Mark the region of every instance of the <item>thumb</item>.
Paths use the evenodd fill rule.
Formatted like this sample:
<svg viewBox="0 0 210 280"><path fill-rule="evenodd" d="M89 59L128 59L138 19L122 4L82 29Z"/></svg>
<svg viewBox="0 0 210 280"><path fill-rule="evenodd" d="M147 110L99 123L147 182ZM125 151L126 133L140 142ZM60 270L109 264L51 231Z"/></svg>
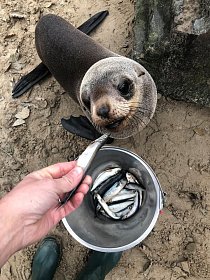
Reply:
<svg viewBox="0 0 210 280"><path fill-rule="evenodd" d="M70 191L77 186L80 182L82 178L84 173L82 168L78 166L75 166L70 172L58 179L54 179L56 180L56 184L57 192L58 194L62 194Z"/></svg>

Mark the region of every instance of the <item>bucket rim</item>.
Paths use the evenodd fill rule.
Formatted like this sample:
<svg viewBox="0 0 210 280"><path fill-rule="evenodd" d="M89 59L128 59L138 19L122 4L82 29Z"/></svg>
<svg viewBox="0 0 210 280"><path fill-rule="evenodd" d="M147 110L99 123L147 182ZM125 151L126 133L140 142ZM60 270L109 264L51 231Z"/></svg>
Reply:
<svg viewBox="0 0 210 280"><path fill-rule="evenodd" d="M139 161L139 159L149 173L154 183L157 195L157 203L154 215L149 226L148 227L141 236L135 240L129 243L122 246L116 247L101 247L93 245L89 243L81 238L73 231L71 227L67 221L66 217L63 218L62 221L64 225L67 230L75 240L76 240L81 244L90 249L101 252L118 252L126 250L131 248L135 246L145 239L150 233L154 227L156 223L159 216L160 211L163 207L164 203L164 195L161 186L157 177L155 173L148 163L144 160L138 155L125 148L117 147L118 146L105 145L99 150L112 150L121 151L130 155L131 155Z"/></svg>

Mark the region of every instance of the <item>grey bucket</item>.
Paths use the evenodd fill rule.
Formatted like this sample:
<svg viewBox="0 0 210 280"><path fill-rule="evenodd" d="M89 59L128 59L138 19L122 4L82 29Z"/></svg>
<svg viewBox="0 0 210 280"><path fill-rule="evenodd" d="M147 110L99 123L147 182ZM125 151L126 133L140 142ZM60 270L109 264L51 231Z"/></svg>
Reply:
<svg viewBox="0 0 210 280"><path fill-rule="evenodd" d="M125 149L111 146L103 146L97 154L87 173L92 176L93 180L105 169L109 167L121 166L123 168L132 172L144 186L146 190L142 205L136 214L127 220L120 221L113 220L103 217L96 217L92 197L89 191L81 206L75 211L63 219L64 225L70 234L79 242L83 245L91 249L102 252L119 252L133 247L145 239L154 227L158 218L160 210L163 208L164 199L162 190L158 180L155 174L149 165L137 155Z"/></svg>

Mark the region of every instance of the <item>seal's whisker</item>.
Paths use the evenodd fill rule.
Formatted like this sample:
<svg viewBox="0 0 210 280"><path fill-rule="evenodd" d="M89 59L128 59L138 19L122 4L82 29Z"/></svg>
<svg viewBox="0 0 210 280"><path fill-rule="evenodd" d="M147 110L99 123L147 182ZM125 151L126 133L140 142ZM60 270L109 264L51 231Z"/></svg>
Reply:
<svg viewBox="0 0 210 280"><path fill-rule="evenodd" d="M129 105L128 103L122 104L118 104L118 108L123 111L127 111L125 110L127 109L131 110L133 108L136 112L136 110L141 111L146 111L150 113L153 113L153 111L147 108L140 107L138 103L139 102L129 102ZM136 106L137 105L139 106Z"/></svg>
<svg viewBox="0 0 210 280"><path fill-rule="evenodd" d="M154 111L147 108L141 107L140 107L138 102L134 102L136 103L132 102L128 105L133 106L134 104L135 108L140 109L146 111L148 111L152 113ZM137 105L139 106L136 106Z"/></svg>
<svg viewBox="0 0 210 280"><path fill-rule="evenodd" d="M150 118L150 116L152 112L149 111L149 110L146 112L141 110L141 108L132 107L122 108L119 106L118 109L119 107L121 112L126 112L126 114L128 110L126 109L129 109L129 113L134 113L138 115L138 113L148 118Z"/></svg>
<svg viewBox="0 0 210 280"><path fill-rule="evenodd" d="M150 118L150 116L151 114L143 112L140 110L136 111L136 109L135 108L131 108L130 113L135 113L135 115L142 114L140 115L147 117L145 118Z"/></svg>
<svg viewBox="0 0 210 280"><path fill-rule="evenodd" d="M145 127L146 125L146 123L141 119L143 118L139 118L135 115L132 115L132 118L130 119L132 119L134 123L138 124L139 122L139 121L144 124Z"/></svg>
<svg viewBox="0 0 210 280"><path fill-rule="evenodd" d="M140 109L147 111L152 111L150 112L154 111L150 109L149 108L140 106L140 103L136 102L129 102L129 106L132 106L133 105L138 108L142 108ZM137 107L137 106L138 106L139 107Z"/></svg>

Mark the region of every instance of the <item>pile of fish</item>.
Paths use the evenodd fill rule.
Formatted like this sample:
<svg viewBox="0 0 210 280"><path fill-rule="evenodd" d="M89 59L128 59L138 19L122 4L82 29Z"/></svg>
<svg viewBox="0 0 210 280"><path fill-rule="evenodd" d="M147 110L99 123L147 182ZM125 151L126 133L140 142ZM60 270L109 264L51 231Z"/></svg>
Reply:
<svg viewBox="0 0 210 280"><path fill-rule="evenodd" d="M141 206L142 205L143 197L145 190L132 173L117 167L113 168L107 169L100 173L97 178L96 178L90 191L93 197L95 207L96 215L100 213L105 216L117 220L124 220L129 218L134 215Z"/></svg>

